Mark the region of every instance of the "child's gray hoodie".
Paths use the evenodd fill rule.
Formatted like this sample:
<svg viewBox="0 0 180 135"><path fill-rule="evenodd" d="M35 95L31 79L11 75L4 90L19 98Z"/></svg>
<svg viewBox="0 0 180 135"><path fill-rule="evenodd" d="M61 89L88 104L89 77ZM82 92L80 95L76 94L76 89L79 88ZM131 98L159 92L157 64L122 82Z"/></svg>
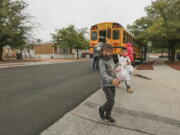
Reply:
<svg viewBox="0 0 180 135"><path fill-rule="evenodd" d="M101 76L102 80L101 78L101 83L100 83L102 87L107 87L107 86L111 87L115 85L112 85L112 80L116 78L115 71L114 73L115 65L112 59L108 60L100 59L99 64L100 72Z"/></svg>

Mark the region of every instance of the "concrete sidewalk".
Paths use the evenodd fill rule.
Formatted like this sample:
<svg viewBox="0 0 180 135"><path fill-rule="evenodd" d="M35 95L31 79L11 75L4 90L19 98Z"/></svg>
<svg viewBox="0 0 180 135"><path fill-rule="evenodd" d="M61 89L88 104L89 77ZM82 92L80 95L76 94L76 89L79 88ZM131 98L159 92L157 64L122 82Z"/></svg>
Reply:
<svg viewBox="0 0 180 135"><path fill-rule="evenodd" d="M107 125L99 119L96 109L97 105L102 105L105 101L105 95L101 89L96 92L77 107L73 110L67 114L53 125L41 133L41 135L120 135L118 134L127 135L180 135L180 77L180 72L169 67L161 62L160 64L156 62L154 66L155 70L136 70L134 74L148 77L152 80L150 80L135 76L132 77L132 86L135 92L132 94L127 93L124 83L120 85L122 86L116 90L115 106L113 110L112 115L117 121L116 126Z"/></svg>

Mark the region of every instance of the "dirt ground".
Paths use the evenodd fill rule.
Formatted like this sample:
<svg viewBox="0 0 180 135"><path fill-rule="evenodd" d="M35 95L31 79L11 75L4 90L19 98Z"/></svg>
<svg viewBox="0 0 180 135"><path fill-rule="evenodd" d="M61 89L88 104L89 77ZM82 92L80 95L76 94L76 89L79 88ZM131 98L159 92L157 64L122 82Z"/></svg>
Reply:
<svg viewBox="0 0 180 135"><path fill-rule="evenodd" d="M154 61L150 61L152 62L148 62L138 65L136 68L136 70L153 70L154 68L153 67Z"/></svg>
<svg viewBox="0 0 180 135"><path fill-rule="evenodd" d="M164 63L176 70L179 70L180 72L180 61L172 62L167 61Z"/></svg>

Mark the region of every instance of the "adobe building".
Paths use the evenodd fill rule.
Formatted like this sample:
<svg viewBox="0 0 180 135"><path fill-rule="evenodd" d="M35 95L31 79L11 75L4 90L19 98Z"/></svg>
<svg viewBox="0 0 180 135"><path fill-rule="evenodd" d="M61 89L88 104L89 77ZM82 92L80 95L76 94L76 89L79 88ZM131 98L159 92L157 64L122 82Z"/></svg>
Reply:
<svg viewBox="0 0 180 135"><path fill-rule="evenodd" d="M54 42L45 42L47 43L43 43L34 45L35 57L40 58L74 58L74 56L73 49L67 48L61 48L57 46Z"/></svg>
<svg viewBox="0 0 180 135"><path fill-rule="evenodd" d="M23 58L48 58L46 59L53 58L77 58L77 54L76 49L65 48L61 48L58 46L53 42L44 42L46 43L42 43L33 45L25 46L27 47L22 50L22 54ZM3 57L6 58L16 58L17 53L20 53L20 50L18 49L13 49L9 46L5 46L3 49ZM80 50L79 48L79 57L82 57L82 55L88 53L88 50Z"/></svg>

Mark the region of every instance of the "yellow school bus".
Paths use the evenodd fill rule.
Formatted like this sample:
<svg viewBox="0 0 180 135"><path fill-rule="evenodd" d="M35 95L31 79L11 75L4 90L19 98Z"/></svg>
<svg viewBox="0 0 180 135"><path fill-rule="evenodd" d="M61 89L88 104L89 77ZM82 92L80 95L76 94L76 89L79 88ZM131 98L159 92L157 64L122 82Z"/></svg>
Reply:
<svg viewBox="0 0 180 135"><path fill-rule="evenodd" d="M90 43L89 52L92 57L93 53L93 48L99 43L99 39L101 35L102 36L106 38L106 43L111 44L113 47L113 55L116 62L117 59L117 54L121 53L122 49L122 48L126 47L126 43L131 43L133 44L134 52L134 58L137 59L142 59L142 52L137 46L136 48L135 38L134 36L124 29L122 25L118 23L112 22L106 22L102 23L96 24L92 26L91 25L90 32Z"/></svg>

